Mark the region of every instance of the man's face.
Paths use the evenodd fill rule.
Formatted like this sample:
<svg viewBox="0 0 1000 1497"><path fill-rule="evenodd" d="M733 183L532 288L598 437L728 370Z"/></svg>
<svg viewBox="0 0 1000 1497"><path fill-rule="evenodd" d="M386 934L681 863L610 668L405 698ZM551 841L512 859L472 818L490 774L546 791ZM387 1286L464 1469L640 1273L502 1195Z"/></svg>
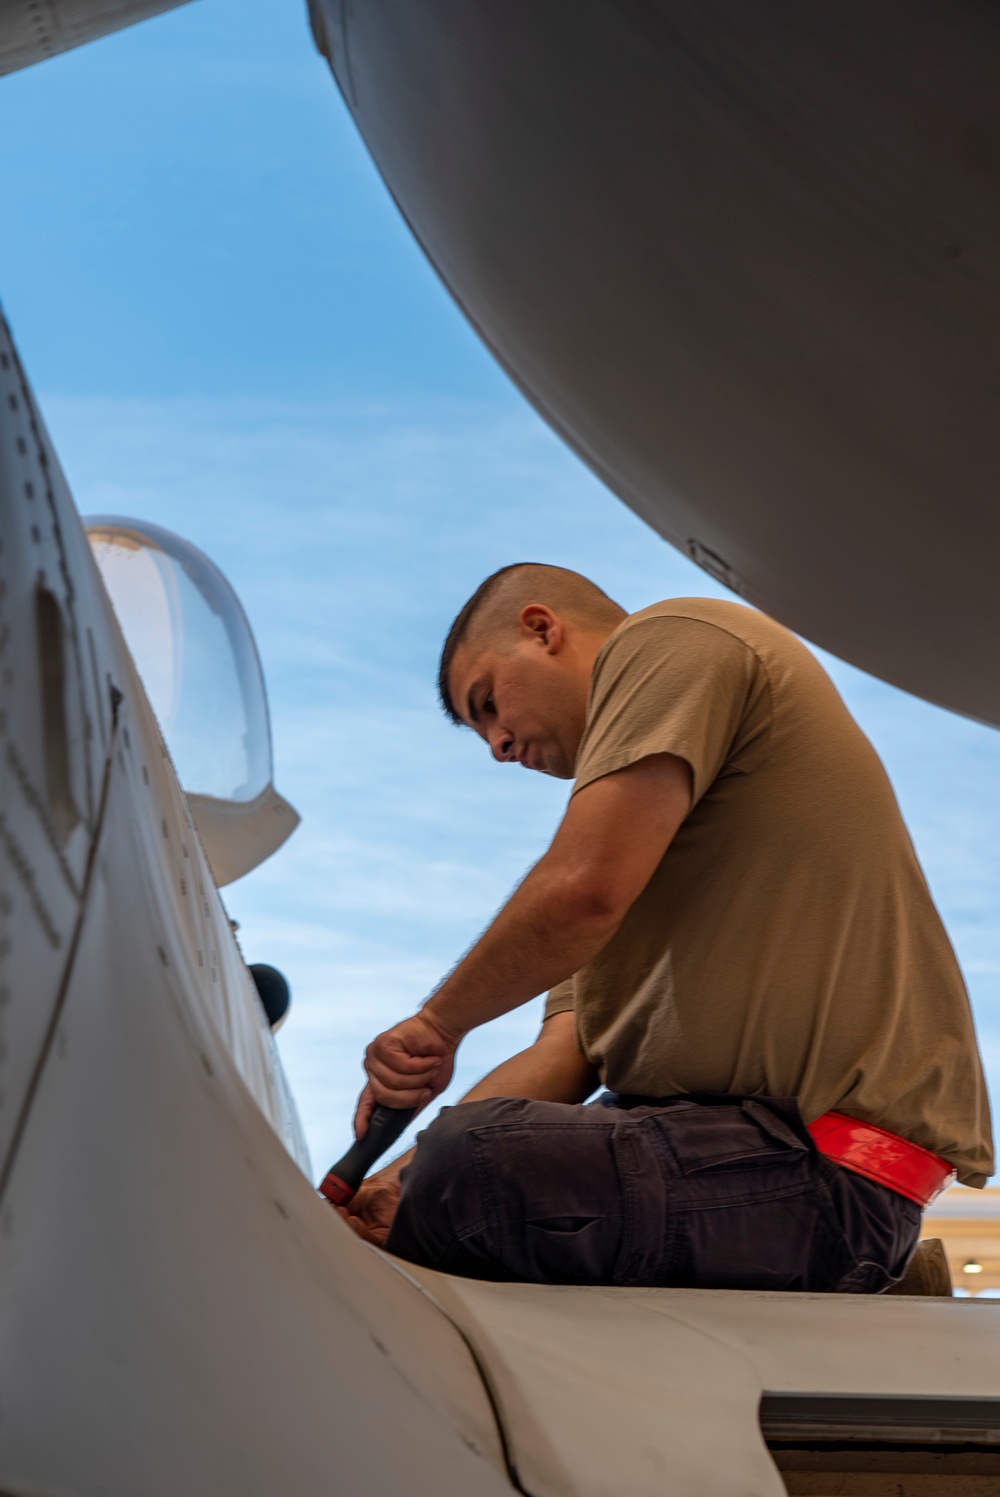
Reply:
<svg viewBox="0 0 1000 1497"><path fill-rule="evenodd" d="M454 656L449 675L450 696L461 718L487 743L497 762L512 762L561 779L572 779L579 742L585 726L589 668L566 643L560 620L554 617L546 627L523 628L517 637L504 641L502 647L460 645Z"/></svg>

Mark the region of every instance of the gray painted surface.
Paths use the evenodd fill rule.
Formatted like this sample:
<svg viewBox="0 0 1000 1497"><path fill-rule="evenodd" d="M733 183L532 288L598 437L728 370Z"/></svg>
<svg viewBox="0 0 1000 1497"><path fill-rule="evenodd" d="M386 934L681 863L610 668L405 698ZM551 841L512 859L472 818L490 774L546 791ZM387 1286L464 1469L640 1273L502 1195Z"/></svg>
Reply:
<svg viewBox="0 0 1000 1497"><path fill-rule="evenodd" d="M466 1333L488 1374L504 1418L508 1446L524 1489L539 1497L710 1493L719 1497L781 1497L786 1489L763 1443L758 1410L784 1438L976 1443L1000 1449L1000 1303L954 1299L659 1289L549 1287L474 1282L415 1269L415 1274ZM925 1471L914 1483L884 1475L878 1492L957 1492L962 1488ZM802 1491L861 1491L864 1478L827 1476ZM981 1479L983 1493L997 1482L995 1459ZM869 1469L893 1470L883 1453ZM862 1487L874 1493L877 1476Z"/></svg>
<svg viewBox="0 0 1000 1497"><path fill-rule="evenodd" d="M490 348L550 423L627 503L668 539L757 605L818 644L897 685L981 720L1000 725L1000 504L1000 108L1000 10L979 0L818 0L814 2L715 0L310 0L314 30L375 161L430 260Z"/></svg>
<svg viewBox="0 0 1000 1497"><path fill-rule="evenodd" d="M16 71L188 2L188 0L0 0L0 76Z"/></svg>

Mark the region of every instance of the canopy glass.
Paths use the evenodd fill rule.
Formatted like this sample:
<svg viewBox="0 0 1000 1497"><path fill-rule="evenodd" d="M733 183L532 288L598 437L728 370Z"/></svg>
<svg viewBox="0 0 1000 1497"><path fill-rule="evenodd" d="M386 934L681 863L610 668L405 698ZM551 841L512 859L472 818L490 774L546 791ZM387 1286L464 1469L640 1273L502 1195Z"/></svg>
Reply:
<svg viewBox="0 0 1000 1497"><path fill-rule="evenodd" d="M271 737L263 676L251 629L235 592L217 567L191 543L155 524L102 515L84 521L93 553L185 791L229 802L251 802L265 790L272 780Z"/></svg>

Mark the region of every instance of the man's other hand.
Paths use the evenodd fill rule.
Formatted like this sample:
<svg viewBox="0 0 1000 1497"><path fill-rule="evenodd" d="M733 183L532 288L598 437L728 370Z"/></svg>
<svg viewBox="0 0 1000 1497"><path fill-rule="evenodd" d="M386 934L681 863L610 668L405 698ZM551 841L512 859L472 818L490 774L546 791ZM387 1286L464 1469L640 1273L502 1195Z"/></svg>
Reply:
<svg viewBox="0 0 1000 1497"><path fill-rule="evenodd" d="M422 1108L447 1088L453 1074L455 1053L462 1036L451 1034L421 1014L405 1020L379 1035L367 1048L364 1064L369 1080L359 1099L354 1121L355 1134L359 1138L365 1137L371 1112L378 1103L394 1109Z"/></svg>
<svg viewBox="0 0 1000 1497"><path fill-rule="evenodd" d="M398 1205L401 1190L399 1172L412 1156L411 1152L365 1180L347 1207L335 1207L338 1213L362 1240L383 1248Z"/></svg>

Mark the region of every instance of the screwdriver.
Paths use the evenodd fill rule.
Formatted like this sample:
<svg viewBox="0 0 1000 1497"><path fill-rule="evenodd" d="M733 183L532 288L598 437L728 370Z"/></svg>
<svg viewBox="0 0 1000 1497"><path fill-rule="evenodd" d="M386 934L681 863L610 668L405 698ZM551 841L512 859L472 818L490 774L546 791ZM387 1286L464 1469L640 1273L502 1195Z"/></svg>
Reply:
<svg viewBox="0 0 1000 1497"><path fill-rule="evenodd" d="M368 1128L364 1137L356 1140L345 1154L327 1173L318 1188L320 1194L336 1206L346 1206L356 1193L369 1169L377 1160L402 1134L416 1113L416 1109L391 1109L379 1103L374 1109L369 1119Z"/></svg>

